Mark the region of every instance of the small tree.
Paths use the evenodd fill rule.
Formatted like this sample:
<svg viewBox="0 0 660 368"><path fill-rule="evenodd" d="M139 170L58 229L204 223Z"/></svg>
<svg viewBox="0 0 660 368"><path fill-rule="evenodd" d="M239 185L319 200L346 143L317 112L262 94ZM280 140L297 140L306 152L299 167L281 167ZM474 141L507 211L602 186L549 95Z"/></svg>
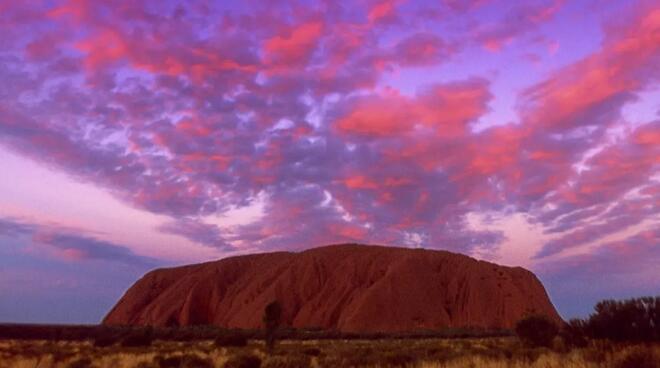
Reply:
<svg viewBox="0 0 660 368"><path fill-rule="evenodd" d="M562 328L560 332L560 335L566 346L573 348L582 348L588 346L587 333L587 323L585 320L576 318L568 321Z"/></svg>
<svg viewBox="0 0 660 368"><path fill-rule="evenodd" d="M515 331L521 341L527 345L535 347L550 347L559 330L557 325L546 317L539 315L532 315L522 319L516 324Z"/></svg>
<svg viewBox="0 0 660 368"><path fill-rule="evenodd" d="M279 326L281 321L281 317L282 309L280 303L277 301L273 301L266 306L264 312L263 320L265 328L266 338L266 345L268 350L271 351L273 350L275 343L275 335L276 331Z"/></svg>

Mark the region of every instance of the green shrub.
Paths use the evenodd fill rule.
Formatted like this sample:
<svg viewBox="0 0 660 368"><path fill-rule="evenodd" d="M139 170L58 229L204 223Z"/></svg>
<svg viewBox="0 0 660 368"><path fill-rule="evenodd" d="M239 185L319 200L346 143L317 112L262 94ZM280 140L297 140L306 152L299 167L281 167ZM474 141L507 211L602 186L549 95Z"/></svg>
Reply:
<svg viewBox="0 0 660 368"><path fill-rule="evenodd" d="M192 355L185 355L182 364L180 367L185 368L214 368L214 365L211 359L207 358L203 358L199 356L190 354Z"/></svg>
<svg viewBox="0 0 660 368"><path fill-rule="evenodd" d="M629 352L625 355L619 360L615 364L615 368L660 368L660 358L651 348L643 347L636 347Z"/></svg>
<svg viewBox="0 0 660 368"><path fill-rule="evenodd" d="M364 348L357 350L343 352L338 363L334 357L326 357L318 362L323 367L376 367L381 366L391 368L399 368L411 366L417 362L418 358L411 354L406 352L397 351L379 350L368 348Z"/></svg>
<svg viewBox="0 0 660 368"><path fill-rule="evenodd" d="M224 365L223 368L260 368L262 363L261 359L257 356L252 354L240 354L232 356Z"/></svg>
<svg viewBox="0 0 660 368"><path fill-rule="evenodd" d="M529 346L536 347L550 347L559 330L557 325L546 317L539 315L531 315L521 320L516 324L515 331L518 336L523 343Z"/></svg>
<svg viewBox="0 0 660 368"><path fill-rule="evenodd" d="M310 358L307 356L292 355L284 356L279 355L277 356L272 356L265 360L262 366L264 368L308 368L310 365Z"/></svg>
<svg viewBox="0 0 660 368"><path fill-rule="evenodd" d="M346 364L345 363L342 358L332 355L334 356L325 356L320 358L317 363L320 368L329 368L342 367L351 366Z"/></svg>
<svg viewBox="0 0 660 368"><path fill-rule="evenodd" d="M583 348L588 345L587 330L587 322L581 319L570 319L562 328L559 334L563 342L567 348Z"/></svg>
<svg viewBox="0 0 660 368"><path fill-rule="evenodd" d="M213 368L214 366L211 360L207 358L203 358L197 355L193 354L189 354L185 355L178 355L167 357L160 357L153 360L156 360L160 368Z"/></svg>
<svg viewBox="0 0 660 368"><path fill-rule="evenodd" d="M158 368L158 366L155 366L153 363L142 361L132 368Z"/></svg>
<svg viewBox="0 0 660 368"><path fill-rule="evenodd" d="M153 336L152 329L148 328L142 329L137 329L130 332L122 339L121 344L122 347L147 347L151 345L153 341Z"/></svg>
<svg viewBox="0 0 660 368"><path fill-rule="evenodd" d="M91 359L87 357L83 357L85 358L80 358L70 363L67 367L70 368L89 368L93 367Z"/></svg>
<svg viewBox="0 0 660 368"><path fill-rule="evenodd" d="M410 354L399 352L388 352L378 357L378 364L384 365L388 367L406 367L415 363L417 359Z"/></svg>
<svg viewBox="0 0 660 368"><path fill-rule="evenodd" d="M179 368L181 365L181 360L182 360L180 356L176 356L166 357L159 356L154 358L154 362L156 362L160 368Z"/></svg>
<svg viewBox="0 0 660 368"><path fill-rule="evenodd" d="M100 335L95 338L92 344L96 347L106 347L111 346L117 343L118 341L118 337L114 335L106 334L102 335Z"/></svg>
<svg viewBox="0 0 660 368"><path fill-rule="evenodd" d="M248 339L244 336L238 334L234 335L224 335L218 336L215 340L215 345L218 347L243 347L247 345Z"/></svg>
<svg viewBox="0 0 660 368"><path fill-rule="evenodd" d="M583 350L582 353L583 357L585 361L590 362L596 364L600 366L604 365L608 358L608 353L605 349L597 347L591 347Z"/></svg>
<svg viewBox="0 0 660 368"><path fill-rule="evenodd" d="M512 359L517 360L524 362L527 366L527 364L534 364L538 360L540 356L547 352L547 350L539 347L532 348L523 348L518 350L514 352Z"/></svg>
<svg viewBox="0 0 660 368"><path fill-rule="evenodd" d="M318 348L314 347L310 347L303 350L303 354L311 356L317 356L321 355L321 350Z"/></svg>

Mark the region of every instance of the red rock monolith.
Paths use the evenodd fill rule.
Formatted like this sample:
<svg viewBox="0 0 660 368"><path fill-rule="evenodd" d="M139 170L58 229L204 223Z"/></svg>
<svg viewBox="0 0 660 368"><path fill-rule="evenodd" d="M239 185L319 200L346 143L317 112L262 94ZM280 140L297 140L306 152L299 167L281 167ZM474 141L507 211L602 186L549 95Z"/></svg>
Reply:
<svg viewBox="0 0 660 368"><path fill-rule="evenodd" d="M298 328L318 328L351 332L395 332L467 327L480 328L511 328L526 314L542 314L558 322L562 321L534 273L519 267L506 267L445 251L361 245L335 245L312 249L298 253L280 252L239 256L206 263L151 271L133 285L103 320L104 324L174 326L208 324L231 328L261 328L264 307L274 299L282 303L282 324Z"/></svg>

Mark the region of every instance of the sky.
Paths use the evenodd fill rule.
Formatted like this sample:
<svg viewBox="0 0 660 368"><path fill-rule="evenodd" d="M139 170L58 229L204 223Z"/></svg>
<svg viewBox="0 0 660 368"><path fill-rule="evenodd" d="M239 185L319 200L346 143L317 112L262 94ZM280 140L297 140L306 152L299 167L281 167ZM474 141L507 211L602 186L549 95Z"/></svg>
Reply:
<svg viewBox="0 0 660 368"><path fill-rule="evenodd" d="M150 269L212 260L240 254L285 250L295 251L335 243L362 243L449 250L505 265L526 267L537 274L563 318L585 317L598 300L660 294L660 59L660 4L651 0L474 0L238 1L0 0L0 322L97 323L132 283Z"/></svg>

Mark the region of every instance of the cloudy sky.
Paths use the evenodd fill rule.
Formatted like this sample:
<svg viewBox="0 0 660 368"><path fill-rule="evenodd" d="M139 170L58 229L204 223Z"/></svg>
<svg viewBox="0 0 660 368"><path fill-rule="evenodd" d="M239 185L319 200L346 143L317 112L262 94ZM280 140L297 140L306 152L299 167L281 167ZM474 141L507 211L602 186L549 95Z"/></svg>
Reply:
<svg viewBox="0 0 660 368"><path fill-rule="evenodd" d="M660 293L660 21L660 5L655 1L544 0L516 1L500 0L208 1L35 0L0 1L0 322L98 322L131 283L150 268L205 261L237 254L278 250L297 250L334 243L353 242L444 249L507 265L520 265L536 271L563 317L585 316L597 300Z"/></svg>

